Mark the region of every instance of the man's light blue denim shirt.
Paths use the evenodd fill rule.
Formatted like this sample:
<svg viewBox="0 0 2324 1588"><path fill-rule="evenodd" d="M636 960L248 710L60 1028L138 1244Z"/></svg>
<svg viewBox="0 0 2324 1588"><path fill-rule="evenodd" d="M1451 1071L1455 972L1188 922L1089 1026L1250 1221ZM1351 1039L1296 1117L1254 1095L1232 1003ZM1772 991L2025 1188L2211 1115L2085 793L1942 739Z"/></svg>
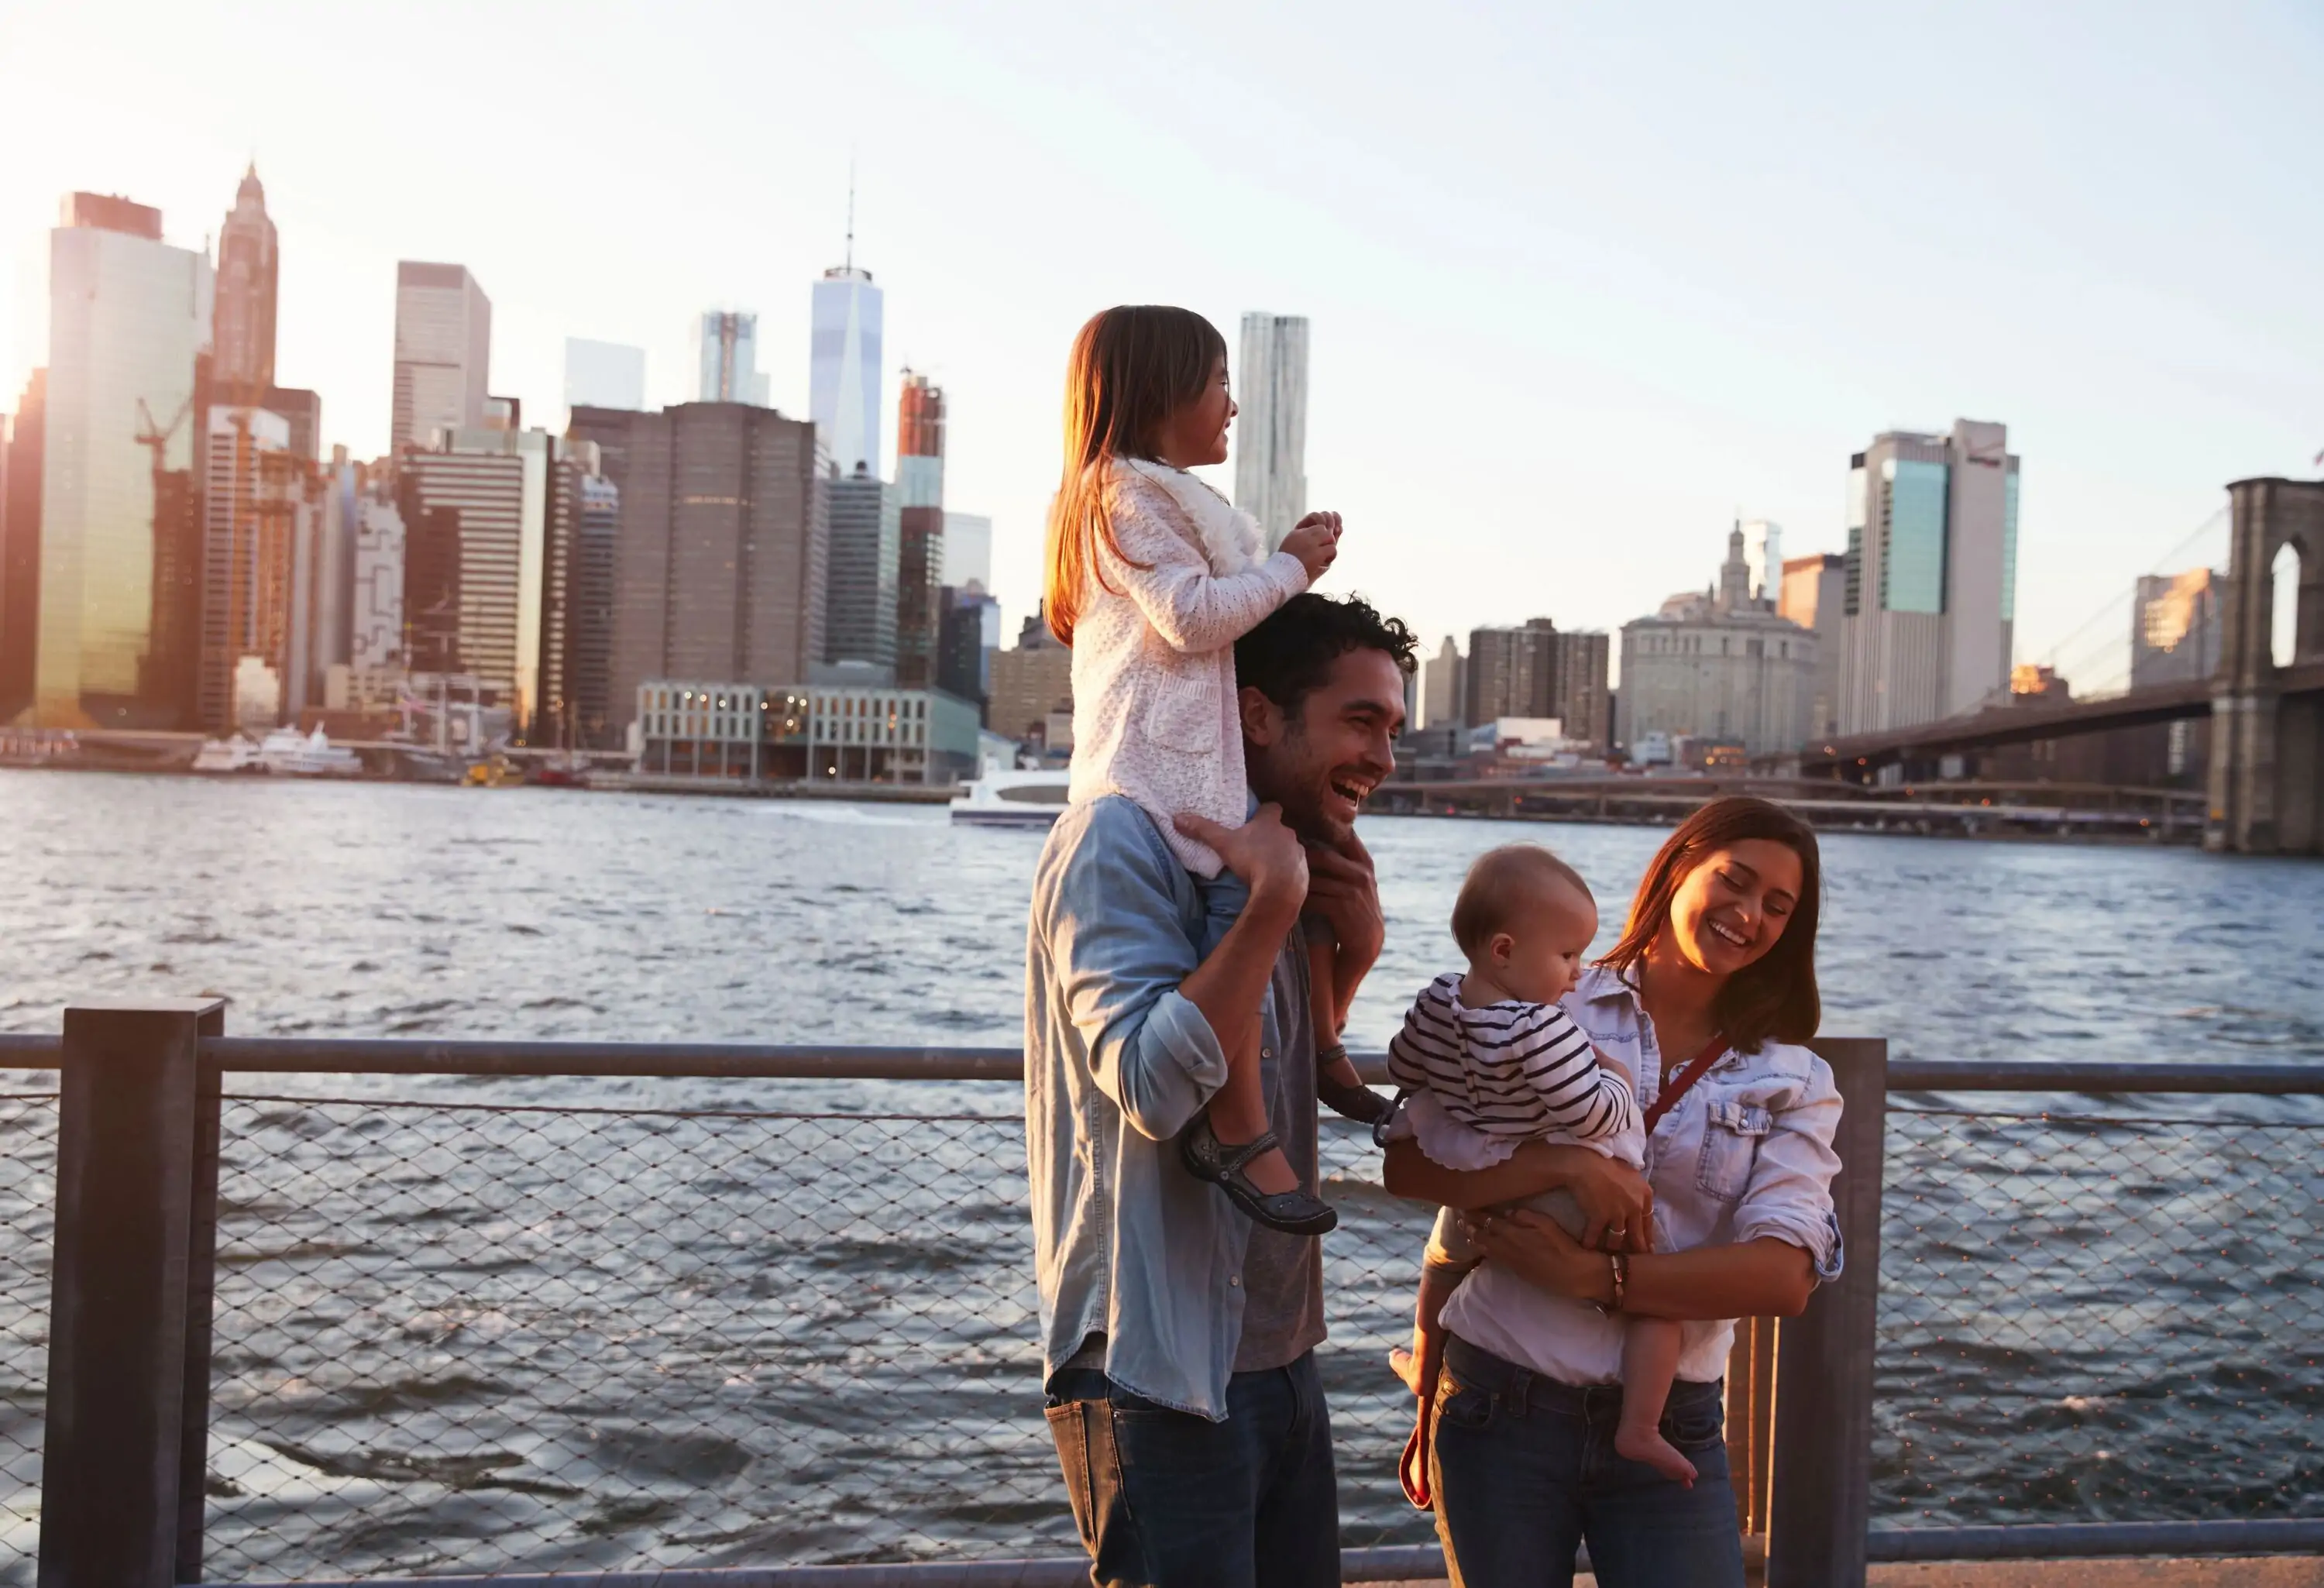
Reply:
<svg viewBox="0 0 2324 1588"><path fill-rule="evenodd" d="M1028 1164L1047 1380L1096 1333L1106 1337L1105 1375L1139 1398L1221 1421L1243 1327L1245 1260L1252 1226L1215 1188L1185 1173L1175 1139L1226 1081L1227 1058L1206 1018L1177 988L1198 966L1204 911L1195 883L1143 810L1126 798L1110 797L1069 808L1052 830L1035 879L1027 949L1026 1084ZM1286 977L1279 975L1262 1011L1263 1044L1275 1054Z"/></svg>

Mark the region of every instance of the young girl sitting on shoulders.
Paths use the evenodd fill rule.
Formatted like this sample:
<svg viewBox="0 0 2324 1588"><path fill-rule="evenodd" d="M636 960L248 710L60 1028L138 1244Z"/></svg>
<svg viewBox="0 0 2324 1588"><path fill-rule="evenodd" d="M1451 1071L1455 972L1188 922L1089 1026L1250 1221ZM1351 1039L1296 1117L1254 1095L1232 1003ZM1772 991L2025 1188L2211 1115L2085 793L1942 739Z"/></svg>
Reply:
<svg viewBox="0 0 2324 1588"><path fill-rule="evenodd" d="M1249 806L1233 643L1332 567L1341 531L1337 513L1309 512L1270 556L1255 521L1187 469L1223 462L1233 416L1224 339L1204 318L1181 308L1131 306L1105 309L1083 326L1071 354L1065 414L1065 466L1048 525L1045 609L1050 630L1073 650L1074 746L1069 799L1075 803L1117 794L1138 802L1203 890L1206 956L1224 935L1249 895L1212 849L1178 830L1173 819L1184 812L1234 828L1248 820ZM1337 1222L1330 1205L1303 1189L1269 1126L1257 1035L1228 1054L1229 1078L1180 1139L1181 1159L1195 1176L1216 1183L1250 1218L1293 1234L1322 1234ZM1319 1089L1337 1096L1361 1086L1343 1056L1319 1068ZM1329 1048L1336 1030L1318 1026L1317 1042ZM1317 987L1316 1008L1333 1006L1328 988ZM1310 964L1328 966L1328 954L1314 951Z"/></svg>

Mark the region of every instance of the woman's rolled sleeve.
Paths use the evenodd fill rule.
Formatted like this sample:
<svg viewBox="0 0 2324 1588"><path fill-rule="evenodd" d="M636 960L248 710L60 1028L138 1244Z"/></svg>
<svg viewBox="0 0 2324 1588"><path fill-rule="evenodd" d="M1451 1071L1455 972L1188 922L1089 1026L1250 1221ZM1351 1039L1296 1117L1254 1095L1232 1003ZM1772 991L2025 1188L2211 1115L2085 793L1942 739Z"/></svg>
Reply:
<svg viewBox="0 0 2324 1588"><path fill-rule="evenodd" d="M1842 1105L1829 1068L1817 1060L1798 1103L1774 1112L1771 1129L1759 1147L1748 1186L1735 1211L1734 1239L1738 1243L1765 1237L1781 1239L1808 1252L1819 1282L1838 1279L1846 1255L1830 1188L1841 1163L1833 1145Z"/></svg>

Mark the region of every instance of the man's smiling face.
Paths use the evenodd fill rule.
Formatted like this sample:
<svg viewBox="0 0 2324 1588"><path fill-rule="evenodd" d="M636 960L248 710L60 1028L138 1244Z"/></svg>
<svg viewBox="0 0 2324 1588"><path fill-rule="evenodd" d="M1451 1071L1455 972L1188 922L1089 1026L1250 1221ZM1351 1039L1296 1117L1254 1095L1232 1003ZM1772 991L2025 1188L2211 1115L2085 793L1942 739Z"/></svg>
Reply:
<svg viewBox="0 0 2324 1588"><path fill-rule="evenodd" d="M1239 692L1249 780L1257 798L1281 805L1286 822L1307 840L1335 844L1348 836L1364 799L1394 771L1392 742L1404 725L1404 674L1388 652L1360 646L1337 657L1323 681L1296 700L1288 715L1254 687Z"/></svg>

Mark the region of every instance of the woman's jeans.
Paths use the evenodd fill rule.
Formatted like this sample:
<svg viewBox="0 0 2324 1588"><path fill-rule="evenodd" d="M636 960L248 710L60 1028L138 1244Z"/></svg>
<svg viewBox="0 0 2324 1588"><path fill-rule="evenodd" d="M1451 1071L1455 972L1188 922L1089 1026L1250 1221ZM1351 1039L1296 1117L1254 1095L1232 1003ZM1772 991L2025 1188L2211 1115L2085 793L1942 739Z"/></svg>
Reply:
<svg viewBox="0 0 2324 1588"><path fill-rule="evenodd" d="M1454 1336L1448 1338L1437 1394L1429 1469L1440 1535L1454 1588L1570 1588L1578 1546L1585 1541L1600 1588L1743 1588L1741 1545L1723 1437L1722 1387L1718 1383L1674 1382L1661 1425L1662 1432L1699 1470L1690 1490L1616 1454L1613 1445L1623 1392L1618 1386L1575 1387L1531 1372Z"/></svg>

